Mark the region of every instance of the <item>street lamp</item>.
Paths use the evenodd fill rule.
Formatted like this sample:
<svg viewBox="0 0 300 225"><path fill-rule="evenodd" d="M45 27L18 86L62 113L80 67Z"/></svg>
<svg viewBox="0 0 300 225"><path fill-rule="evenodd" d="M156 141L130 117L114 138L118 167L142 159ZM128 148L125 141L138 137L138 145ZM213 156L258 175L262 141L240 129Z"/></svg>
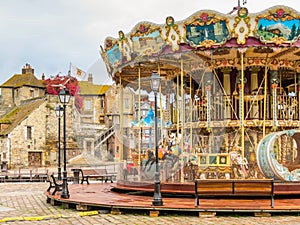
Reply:
<svg viewBox="0 0 300 225"><path fill-rule="evenodd" d="M68 103L70 99L70 91L65 88L59 92L59 97L60 101L63 105L63 143L64 149L63 147L64 162L63 181L62 191L61 194L61 198L69 198L70 195L69 195L67 179L66 162L66 106Z"/></svg>
<svg viewBox="0 0 300 225"><path fill-rule="evenodd" d="M155 206L162 206L163 204L160 188L160 174L158 166L158 138L157 119L157 94L159 90L160 84L160 78L159 74L155 73L153 73L151 77L151 88L154 93L155 99L155 147L156 165L155 170L154 193L152 205Z"/></svg>
<svg viewBox="0 0 300 225"><path fill-rule="evenodd" d="M61 125L61 118L63 115L63 108L60 104L59 106L57 106L55 110L56 114L56 115L58 118L58 180L61 180L61 150L60 141Z"/></svg>

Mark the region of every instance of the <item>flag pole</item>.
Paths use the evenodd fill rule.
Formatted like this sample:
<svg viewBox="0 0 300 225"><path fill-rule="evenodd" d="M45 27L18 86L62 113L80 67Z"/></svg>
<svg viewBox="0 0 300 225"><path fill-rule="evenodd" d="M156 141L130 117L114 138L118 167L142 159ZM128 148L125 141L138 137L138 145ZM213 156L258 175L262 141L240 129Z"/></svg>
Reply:
<svg viewBox="0 0 300 225"><path fill-rule="evenodd" d="M71 76L71 73L72 63L70 62L68 73L69 76Z"/></svg>

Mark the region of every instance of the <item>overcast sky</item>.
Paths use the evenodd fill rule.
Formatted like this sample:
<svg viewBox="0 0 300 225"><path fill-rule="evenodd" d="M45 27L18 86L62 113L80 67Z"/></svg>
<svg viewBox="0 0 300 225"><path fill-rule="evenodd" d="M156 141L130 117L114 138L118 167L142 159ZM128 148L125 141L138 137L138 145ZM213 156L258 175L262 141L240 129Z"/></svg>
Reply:
<svg viewBox="0 0 300 225"><path fill-rule="evenodd" d="M210 9L225 13L229 13L239 0L152 0L148 1L138 0L44 0L0 0L0 70L0 84L2 84L14 74L21 73L21 69L27 62L35 68L35 75L40 79L43 72L48 77L59 73L66 74L71 63L85 71L92 72L94 77L94 82L100 84L109 83L109 78L99 53L99 46L104 44L105 38L109 36L117 38L119 29L128 34L136 24L142 21L148 21L164 25L166 16L173 16L176 22L185 19L197 11L204 9ZM247 0L246 6L251 14L276 5L286 5L300 11L300 0Z"/></svg>

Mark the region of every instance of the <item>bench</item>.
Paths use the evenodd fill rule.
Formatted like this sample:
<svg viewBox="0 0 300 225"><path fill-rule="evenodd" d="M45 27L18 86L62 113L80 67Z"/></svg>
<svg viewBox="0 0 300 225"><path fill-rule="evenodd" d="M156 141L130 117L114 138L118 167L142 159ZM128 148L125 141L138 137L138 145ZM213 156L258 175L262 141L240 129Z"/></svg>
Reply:
<svg viewBox="0 0 300 225"><path fill-rule="evenodd" d="M62 191L62 187L63 183L61 180L56 180L56 177L55 179L53 172L49 177L49 173L48 176L48 178L49 186L47 190L47 192L50 192L51 189L54 188L54 191L50 194L52 195L56 195L54 194L58 191Z"/></svg>
<svg viewBox="0 0 300 225"><path fill-rule="evenodd" d="M226 196L233 197L237 196L238 197L247 197L245 198L254 197L271 197L271 208L274 208L274 180L272 179L239 180L231 179L224 179L220 180L214 179L195 179L195 206L198 207L199 205L199 197L210 197L221 196L225 197Z"/></svg>
<svg viewBox="0 0 300 225"><path fill-rule="evenodd" d="M111 181L111 183L113 183L113 179L115 176L116 175L112 175L108 174L106 169L79 169L79 173L81 174L81 183L82 185L85 181L88 185L89 183L89 178L95 179L98 180L105 181L106 184L108 182L106 181Z"/></svg>

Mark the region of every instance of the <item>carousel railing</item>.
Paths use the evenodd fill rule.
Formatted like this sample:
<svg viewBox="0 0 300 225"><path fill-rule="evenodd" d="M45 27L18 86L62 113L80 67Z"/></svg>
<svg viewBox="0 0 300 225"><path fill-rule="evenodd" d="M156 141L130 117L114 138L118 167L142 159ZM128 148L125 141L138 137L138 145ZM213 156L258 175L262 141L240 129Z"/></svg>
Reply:
<svg viewBox="0 0 300 225"><path fill-rule="evenodd" d="M267 94L267 98L264 98L264 95L244 95L243 101L244 113L244 118L247 120L263 120L264 118L267 120L273 120L275 115L277 120L299 120L299 101L298 96L288 95L276 95L276 101L273 100L274 95ZM210 105L210 118L212 121L231 120L239 120L240 116L241 109L240 99L239 95L226 96L224 95L213 95L211 99L210 103L208 104L205 96L201 96L197 98L194 102L192 110L192 122L203 121L207 121L208 105ZM265 100L266 102L266 108L265 105ZM274 107L274 103L276 104Z"/></svg>

